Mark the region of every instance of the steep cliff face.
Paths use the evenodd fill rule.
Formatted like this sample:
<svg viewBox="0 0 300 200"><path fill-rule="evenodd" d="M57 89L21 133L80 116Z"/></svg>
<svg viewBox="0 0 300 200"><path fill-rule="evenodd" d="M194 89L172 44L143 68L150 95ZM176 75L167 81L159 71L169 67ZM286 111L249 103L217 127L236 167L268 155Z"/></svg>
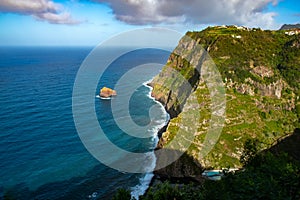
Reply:
<svg viewBox="0 0 300 200"><path fill-rule="evenodd" d="M197 52L192 56L198 60L194 60L188 61L184 58L191 56L191 52L195 47L197 43L194 41L187 40L183 38L169 58L166 65L162 70L160 74L156 77L154 79L150 85L153 87L152 96L163 104L168 112L172 118L176 117L181 112L184 105L191 92L195 90L199 81L200 77L200 73L196 68L201 66L201 63L205 56L202 51Z"/></svg>
<svg viewBox="0 0 300 200"><path fill-rule="evenodd" d="M180 159L174 164L156 173L167 174L170 176L196 177L199 172L192 167L189 171L183 173L178 170L178 166L195 164L201 168L241 167L239 160L243 150L243 144L249 138L256 138L263 143L262 148L270 147L279 138L292 133L295 128L299 126L299 121L295 108L299 103L299 92L300 68L299 57L300 53L299 46L299 36L289 36L280 31L266 31L231 26L233 27L210 27L200 32L188 32L171 55L166 65L158 76L154 78L151 84L153 88L152 96L164 104L166 109L171 114L171 119L166 131L162 136L157 147L166 148L181 130L187 130L192 126L196 126L195 131L188 133L194 136L186 153L190 158ZM204 157L198 156L206 149L205 142L210 137L211 119L215 112L212 107L211 94L209 86L202 73L207 57L206 51L198 49L200 44L207 51L216 65L222 78L226 92L226 101L225 122L220 136L210 151ZM188 122L183 123L185 115L196 117ZM182 144L188 140L183 136Z"/></svg>

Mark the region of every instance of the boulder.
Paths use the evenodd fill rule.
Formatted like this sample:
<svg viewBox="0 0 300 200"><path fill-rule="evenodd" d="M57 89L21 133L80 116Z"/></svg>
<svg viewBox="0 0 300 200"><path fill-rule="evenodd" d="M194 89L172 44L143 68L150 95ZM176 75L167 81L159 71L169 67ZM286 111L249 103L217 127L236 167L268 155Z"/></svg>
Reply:
<svg viewBox="0 0 300 200"><path fill-rule="evenodd" d="M115 90L105 87L103 87L100 91L100 97L108 98L114 96L118 95L117 94Z"/></svg>

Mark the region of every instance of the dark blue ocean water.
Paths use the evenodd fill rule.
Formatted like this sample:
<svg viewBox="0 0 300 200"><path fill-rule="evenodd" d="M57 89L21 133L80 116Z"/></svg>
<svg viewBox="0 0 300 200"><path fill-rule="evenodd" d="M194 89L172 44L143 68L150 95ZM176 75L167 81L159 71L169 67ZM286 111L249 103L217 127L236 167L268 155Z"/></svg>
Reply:
<svg viewBox="0 0 300 200"><path fill-rule="evenodd" d="M97 160L86 150L79 137L73 121L72 106L72 96L73 86L77 72L81 64L92 49L81 47L76 48L32 47L11 47L7 48L1 47L0 52L0 199L5 195L17 199L109 199L119 187L127 188L136 192L141 189L145 174L122 173L102 164ZM139 139L126 135L116 124L111 115L111 100L103 100L96 98L97 93L102 86L114 87L118 79L134 66L153 60L162 63L166 62L169 52L148 49L137 51L121 57L112 64L99 81L95 94L95 109L99 123L109 139L118 146L132 152L147 152L152 150L155 144L155 136L143 139ZM150 79L159 72L157 67L138 75L139 81L127 83L131 84L138 84L137 89L131 97L129 104L129 111L134 122L141 125L149 124L151 120L149 116L149 108L158 103L149 98L150 89L140 83ZM158 112L152 131L154 136L158 124L164 122L165 118L164 110ZM126 84L122 92L115 98L122 98L122 94L126 96Z"/></svg>

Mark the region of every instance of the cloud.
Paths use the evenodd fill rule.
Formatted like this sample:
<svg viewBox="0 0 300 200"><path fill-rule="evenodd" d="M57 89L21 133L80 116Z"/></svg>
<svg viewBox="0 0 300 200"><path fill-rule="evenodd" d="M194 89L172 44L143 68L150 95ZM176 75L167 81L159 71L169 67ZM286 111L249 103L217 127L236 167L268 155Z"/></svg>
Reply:
<svg viewBox="0 0 300 200"><path fill-rule="evenodd" d="M269 4L276 6L278 2L277 0L197 0L122 0L94 0L95 2L106 3L111 7L116 18L121 21L131 24L137 25L160 24L192 23L195 24L232 24L254 26L256 24L265 26L267 28L275 24L274 19L275 13L264 12Z"/></svg>
<svg viewBox="0 0 300 200"><path fill-rule="evenodd" d="M0 12L13 13L15 13L23 15L30 15L34 17L39 20L46 21L53 24L70 24L68 25L76 24L80 23L80 21L74 20L68 12L64 12L63 10L63 6L61 4L55 3L51 0L1 0L0 3Z"/></svg>

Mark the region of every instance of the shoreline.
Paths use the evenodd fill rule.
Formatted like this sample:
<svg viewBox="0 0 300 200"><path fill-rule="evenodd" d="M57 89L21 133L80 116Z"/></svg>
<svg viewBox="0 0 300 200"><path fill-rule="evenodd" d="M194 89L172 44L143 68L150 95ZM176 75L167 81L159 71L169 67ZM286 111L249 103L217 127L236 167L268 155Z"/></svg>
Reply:
<svg viewBox="0 0 300 200"><path fill-rule="evenodd" d="M154 150L153 151L154 155L155 153L155 151L162 148L162 147L157 146L159 145L159 142L164 132L166 131L170 121L170 115L163 104L163 103L156 99L152 95L153 87L151 83L153 81L154 77L153 78L143 84L146 87L150 88L149 97L150 98L154 101L162 106L168 117L168 118L164 125L160 128L159 129L156 134L156 138L157 138ZM155 166L152 173L153 173L153 177L152 177L150 182L147 188L142 196L146 195L149 192L150 188L151 188L157 184L163 183L163 182L168 180L169 179L162 180L160 176L159 178L159 175L155 174L156 163L155 162Z"/></svg>
<svg viewBox="0 0 300 200"><path fill-rule="evenodd" d="M159 184L161 184L167 181L171 184L175 184L179 185L193 183L200 183L205 181L205 178L201 177L203 178L197 177L198 178L192 177L163 177L156 173L156 164L155 162L155 167L153 172L153 176L145 192L142 196L146 195L149 191L152 188ZM171 119L170 115L163 103L156 99L152 95L152 93L153 87L151 83L152 79L150 80L144 84L146 87L150 88L150 92L149 97L159 104L163 107L168 116L168 120L166 121L165 125L160 128L157 132L156 136L158 140L157 141L156 146L153 152L155 153L155 151L160 149L163 148L160 144L160 140L164 132L166 132L166 131Z"/></svg>
<svg viewBox="0 0 300 200"><path fill-rule="evenodd" d="M157 127L157 130L153 131L153 141L154 143L152 152L155 158L155 163L153 163L154 167L153 166L153 171L145 174L145 176L141 179L148 179L145 177L149 177L149 175L152 175L152 177L147 186L147 184L146 183L147 188L145 188L144 192L141 196L145 195L152 186L154 181L157 180L157 175L155 174L156 162L155 150L159 149L158 147L159 141L162 136L163 132L165 132L167 128L170 121L170 116L165 107L161 102L157 100L152 96L152 92L153 88L150 83L151 83L154 78L154 77L149 80L143 83L142 85L150 89L150 90L147 96L156 103L160 105L165 115L166 119L161 125ZM139 197L134 195L134 190L131 190L131 196L137 198ZM141 183L136 186L143 185L142 181L139 182ZM133 186L132 189L134 188Z"/></svg>
<svg viewBox="0 0 300 200"><path fill-rule="evenodd" d="M186 177L163 177L156 173L156 160L155 162L155 166L152 172L153 175L149 183L147 188L142 196L146 195L149 192L150 188L154 187L156 185L163 183L167 181L171 183L172 184L183 184L196 183L200 183L205 180L204 179L204 178ZM166 132L166 131L171 119L170 115L163 103L156 99L152 95L153 88L151 82L153 78L143 84L146 87L150 88L149 95L148 95L152 100L161 105L168 117L164 125L160 128L158 130L155 135L156 139L156 143L153 152L155 155L155 151L164 148L158 144L160 144L159 142L164 132ZM157 160L156 156L155 157Z"/></svg>
<svg viewBox="0 0 300 200"><path fill-rule="evenodd" d="M155 162L155 167L153 172L151 173L153 173L153 177L152 177L150 182L146 190L145 189L145 193L142 196L146 195L152 187L158 184L163 183L163 182L168 180L169 179L162 180L160 176L155 173L156 164ZM170 118L165 125L161 128L158 130L157 135L158 140L157 141L155 149L154 148L153 152L155 155L155 151L161 148L161 147L158 146L160 138L162 137L162 135L166 130L169 124L170 120ZM162 105L160 102L159 103ZM167 112L166 109L165 111Z"/></svg>

